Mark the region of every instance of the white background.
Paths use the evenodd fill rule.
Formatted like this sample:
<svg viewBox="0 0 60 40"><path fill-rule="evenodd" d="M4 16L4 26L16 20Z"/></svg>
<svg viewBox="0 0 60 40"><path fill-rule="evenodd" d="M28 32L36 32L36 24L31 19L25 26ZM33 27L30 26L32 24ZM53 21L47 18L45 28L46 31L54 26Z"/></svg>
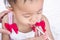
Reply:
<svg viewBox="0 0 60 40"><path fill-rule="evenodd" d="M52 32L55 39L55 40L60 40L59 36L60 37L60 28L59 27L60 27L60 0L46 0L44 1L44 6L43 6L43 13L47 17L50 23L50 27ZM1 11L5 10L5 7L4 7L3 0L0 0L0 13ZM0 28L1 28L1 24L0 24ZM0 39L1 40L1 38ZM0 37L1 37L1 36Z"/></svg>

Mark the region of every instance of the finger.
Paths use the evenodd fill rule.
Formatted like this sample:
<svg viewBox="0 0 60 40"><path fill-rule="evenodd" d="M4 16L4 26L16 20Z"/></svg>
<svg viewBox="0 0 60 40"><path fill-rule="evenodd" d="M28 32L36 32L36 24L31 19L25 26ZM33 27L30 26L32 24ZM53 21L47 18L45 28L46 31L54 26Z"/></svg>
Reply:
<svg viewBox="0 0 60 40"><path fill-rule="evenodd" d="M8 10L6 11L4 11L0 13L0 19L2 19L5 15L9 14L7 13L11 11Z"/></svg>
<svg viewBox="0 0 60 40"><path fill-rule="evenodd" d="M9 11L4 11L0 13L0 24L2 22L2 18L6 15L7 15Z"/></svg>
<svg viewBox="0 0 60 40"><path fill-rule="evenodd" d="M8 12L13 11L11 7L9 8L7 8L9 9L0 13L0 19L4 17Z"/></svg>
<svg viewBox="0 0 60 40"><path fill-rule="evenodd" d="M50 39L47 33L45 31L44 37L46 40L50 40Z"/></svg>
<svg viewBox="0 0 60 40"><path fill-rule="evenodd" d="M35 29L35 37L39 37L39 34L37 29Z"/></svg>
<svg viewBox="0 0 60 40"><path fill-rule="evenodd" d="M0 29L0 33L8 34L9 36L10 32L4 29Z"/></svg>

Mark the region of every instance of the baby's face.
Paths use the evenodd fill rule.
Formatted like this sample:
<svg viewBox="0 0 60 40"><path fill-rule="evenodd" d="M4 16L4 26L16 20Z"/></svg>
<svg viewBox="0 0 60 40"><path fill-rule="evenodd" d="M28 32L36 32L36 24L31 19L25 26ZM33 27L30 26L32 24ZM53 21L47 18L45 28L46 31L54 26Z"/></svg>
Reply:
<svg viewBox="0 0 60 40"><path fill-rule="evenodd" d="M41 15L43 6L43 0L37 0L29 1L29 0L24 3L23 0L17 0L16 5L15 3L16 9L15 7L16 12L15 10L16 13L15 14L17 19L20 23L24 25L33 24L37 22L37 21L41 19Z"/></svg>

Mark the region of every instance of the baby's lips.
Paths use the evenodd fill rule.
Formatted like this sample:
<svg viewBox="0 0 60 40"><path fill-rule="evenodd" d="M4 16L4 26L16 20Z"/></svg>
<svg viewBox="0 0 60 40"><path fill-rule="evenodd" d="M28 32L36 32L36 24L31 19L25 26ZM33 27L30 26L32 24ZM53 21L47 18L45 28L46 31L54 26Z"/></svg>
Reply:
<svg viewBox="0 0 60 40"><path fill-rule="evenodd" d="M35 33L35 28L34 24L29 24L29 25L32 29Z"/></svg>
<svg viewBox="0 0 60 40"><path fill-rule="evenodd" d="M33 27L35 25L33 24L27 24L31 27Z"/></svg>

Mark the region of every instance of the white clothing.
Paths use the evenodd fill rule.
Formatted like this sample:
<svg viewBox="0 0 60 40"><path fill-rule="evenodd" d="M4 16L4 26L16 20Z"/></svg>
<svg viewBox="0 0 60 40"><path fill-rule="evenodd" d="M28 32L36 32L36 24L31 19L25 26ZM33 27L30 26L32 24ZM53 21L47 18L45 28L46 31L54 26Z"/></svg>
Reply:
<svg viewBox="0 0 60 40"><path fill-rule="evenodd" d="M16 34L13 30L12 33L10 35L11 40L23 40L29 38L31 38L35 36L35 32L31 31L27 33L18 32L18 34Z"/></svg>

